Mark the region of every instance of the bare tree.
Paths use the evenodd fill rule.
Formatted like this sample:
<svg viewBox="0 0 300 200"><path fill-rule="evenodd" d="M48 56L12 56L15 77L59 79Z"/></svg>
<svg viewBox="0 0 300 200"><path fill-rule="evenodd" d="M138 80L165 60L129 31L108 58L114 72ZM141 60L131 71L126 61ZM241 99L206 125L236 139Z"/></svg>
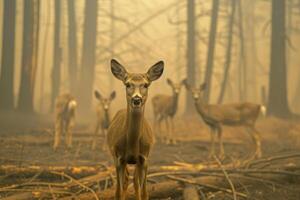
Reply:
<svg viewBox="0 0 300 200"><path fill-rule="evenodd" d="M53 108L55 99L59 94L60 83L61 75L60 70L61 72L61 55L60 40L60 36L61 16L61 2L60 0L56 0L54 1L55 5L54 26L54 38L53 43L54 41L53 52L53 58L52 77L52 88L51 105L51 109Z"/></svg>
<svg viewBox="0 0 300 200"><path fill-rule="evenodd" d="M68 40L69 60L69 65L68 69L69 69L70 88L71 94L75 94L76 93L77 83L77 74L78 68L77 59L77 27L76 23L75 2L74 0L69 0L67 1L68 5L68 23L69 27L68 32Z"/></svg>
<svg viewBox="0 0 300 200"><path fill-rule="evenodd" d="M37 34L38 36L38 8L39 4L38 1L32 0L24 0L24 8L23 17L24 21L23 26L24 26L23 31L23 42L22 57L21 76L21 80L19 92L18 107L17 107L19 111L30 113L34 111L33 108L33 99L34 83L37 66L36 58L37 54L37 50L34 49L38 47L36 44L38 39Z"/></svg>
<svg viewBox="0 0 300 200"><path fill-rule="evenodd" d="M286 117L290 115L290 111L288 106L287 93L287 80L286 63L285 28L285 0L272 0L272 20L271 25L272 29L271 44L270 70L269 83L268 110L268 114L280 117Z"/></svg>
<svg viewBox="0 0 300 200"><path fill-rule="evenodd" d="M228 37L226 55L226 59L224 65L224 76L223 81L221 87L220 96L219 94L218 102L219 104L222 103L226 89L229 73L230 66L231 62L232 48L233 34L234 20L236 4L236 0L231 0L231 13L229 17L228 26Z"/></svg>
<svg viewBox="0 0 300 200"><path fill-rule="evenodd" d="M212 77L213 71L214 53L215 47L216 41L215 43L216 37L217 28L218 20L219 4L219 0L213 0L212 5L211 17L210 30L207 58L206 64L205 81L206 85L207 83L207 88L204 93L204 97L206 102L209 102L209 100L211 88Z"/></svg>
<svg viewBox="0 0 300 200"><path fill-rule="evenodd" d="M81 92L79 101L82 109L90 109L92 99L94 78L95 65L96 47L97 20L97 0L85 0L85 17L84 22L83 45L82 53L81 68L81 82L80 86L81 88Z"/></svg>
<svg viewBox="0 0 300 200"><path fill-rule="evenodd" d="M187 25L187 76L191 85L195 85L195 50L195 18L195 0L187 0L187 14L188 18ZM186 94L186 105L185 112L187 113L191 113L194 109L193 104L193 100L189 94Z"/></svg>
<svg viewBox="0 0 300 200"><path fill-rule="evenodd" d="M14 79L14 60L15 56L14 52L15 48L15 35L16 13L16 0L4 0L4 8L3 12L4 12L3 28L2 51L1 69L0 84L0 110L13 110L14 106L14 97L13 93L14 83L13 85Z"/></svg>

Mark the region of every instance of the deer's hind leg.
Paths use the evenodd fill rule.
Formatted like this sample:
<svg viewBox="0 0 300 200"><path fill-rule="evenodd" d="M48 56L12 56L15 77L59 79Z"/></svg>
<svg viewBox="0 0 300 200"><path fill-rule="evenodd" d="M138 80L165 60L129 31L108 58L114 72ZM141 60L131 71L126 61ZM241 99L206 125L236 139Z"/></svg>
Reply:
<svg viewBox="0 0 300 200"><path fill-rule="evenodd" d="M215 134L216 130L215 127L211 126L210 127L210 131L211 141L211 145L210 149L209 158L213 158L215 155Z"/></svg>
<svg viewBox="0 0 300 200"><path fill-rule="evenodd" d="M65 130L66 138L65 140L67 148L72 148L72 135L73 121L74 120L70 119L66 121L65 124Z"/></svg>
<svg viewBox="0 0 300 200"><path fill-rule="evenodd" d="M261 140L259 132L258 132L254 126L250 126L246 127L246 128L256 146L254 156L256 158L260 158L262 156L261 147Z"/></svg>
<svg viewBox="0 0 300 200"><path fill-rule="evenodd" d="M219 143L219 158L222 158L220 159L224 158L225 152L224 154L225 150L224 152L223 138L222 133L222 127L220 125L216 128L217 130L218 137Z"/></svg>
<svg viewBox="0 0 300 200"><path fill-rule="evenodd" d="M173 117L169 117L171 127L170 132L171 130L171 136L170 134L171 138L170 139L172 144L176 144L177 142L175 136L174 123L173 119L174 121Z"/></svg>
<svg viewBox="0 0 300 200"><path fill-rule="evenodd" d="M54 141L53 148L55 151L58 147L60 143L61 137L61 135L63 131L63 119L62 121L61 117L57 117L55 122L55 126Z"/></svg>

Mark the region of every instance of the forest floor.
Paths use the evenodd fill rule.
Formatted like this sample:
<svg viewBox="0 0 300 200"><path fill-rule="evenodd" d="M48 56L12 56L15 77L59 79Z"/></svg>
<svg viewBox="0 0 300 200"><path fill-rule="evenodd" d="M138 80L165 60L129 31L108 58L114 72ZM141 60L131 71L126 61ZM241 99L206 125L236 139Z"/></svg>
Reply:
<svg viewBox="0 0 300 200"><path fill-rule="evenodd" d="M176 131L173 137L178 140L178 144L166 145L157 140L150 157L150 173L154 174L149 182L153 184L157 183L176 184L180 182L180 189L173 189L181 192L174 194L170 194L170 199L188 199L183 195L184 187L193 185L202 199L234 199L236 194L238 199L300 199L300 122L273 118L267 118L258 120L257 126L262 138L262 152L265 159L250 161L256 163L254 168L241 164L254 150L254 145L250 137L242 127L225 127L223 132L225 152L225 159L208 158L210 143L209 128L198 119L193 119L186 121L176 119ZM73 137L73 145L72 149L65 149L63 145L56 151L52 150L53 136L53 130L47 126L37 126L33 128L16 128L0 130L0 199L58 199L76 194L75 196L85 193L90 193L90 197L85 199L92 199L95 194L88 190L94 190L98 193L111 186L114 182L106 180L101 183L102 179L90 181L87 185L78 184L77 190L74 185L60 188L56 183L75 182L79 180L109 171L111 177L114 172L112 165L112 160L108 152L102 149L103 143L103 137L99 136L96 150L91 150L93 126L75 126ZM160 199L168 197L168 191L163 191L164 195L155 197L150 195L151 199ZM210 172L212 173L201 177L201 173ZM244 178L253 180L246 182L240 181ZM246 174L255 169L257 173ZM230 181L235 185L234 190L231 186ZM159 175L154 175L160 172L167 174ZM42 187L48 182L47 188ZM174 172L180 175L174 177ZM225 178L228 170L229 177ZM243 172L238 170L248 170ZM183 170L185 174L180 174ZM157 190L161 190L160 185Z"/></svg>

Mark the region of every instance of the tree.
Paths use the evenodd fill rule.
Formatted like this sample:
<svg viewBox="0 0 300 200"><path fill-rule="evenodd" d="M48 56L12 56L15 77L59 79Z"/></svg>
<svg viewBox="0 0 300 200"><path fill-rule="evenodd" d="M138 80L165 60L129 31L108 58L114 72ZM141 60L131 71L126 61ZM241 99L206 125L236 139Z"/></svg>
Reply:
<svg viewBox="0 0 300 200"><path fill-rule="evenodd" d="M219 4L219 0L213 0L212 7L211 17L210 30L209 40L207 57L206 66L205 78L205 82L207 86L207 88L204 93L204 98L206 102L209 102L210 93L211 89L212 76L213 72L214 52L215 48L215 44L218 20Z"/></svg>
<svg viewBox="0 0 300 200"><path fill-rule="evenodd" d="M33 0L24 0L24 4L23 21L24 19L23 27L24 25L23 32L23 40L21 70L21 80L19 92L19 96L17 109L22 112L33 113L33 97L34 85L36 66L36 53L35 48L37 47L36 43L38 39L37 35L38 26L37 22L38 16L38 6L37 2Z"/></svg>
<svg viewBox="0 0 300 200"><path fill-rule="evenodd" d="M68 32L68 39L69 59L69 68L68 66L69 72L70 86L70 90L72 94L76 94L76 88L78 87L77 78L78 65L77 64L77 29L76 22L75 5L74 7L75 1L73 0L69 0L67 1L68 5L68 23L69 27Z"/></svg>
<svg viewBox="0 0 300 200"><path fill-rule="evenodd" d="M13 85L14 79L14 61L15 39L15 35L16 13L16 0L5 0L4 3L3 31L2 48L2 60L1 65L0 88L0 110L13 110L14 106L14 97L13 93L14 83Z"/></svg>
<svg viewBox="0 0 300 200"><path fill-rule="evenodd" d="M220 96L219 94L218 102L219 104L222 103L226 88L228 79L230 66L231 62L232 48L233 32L234 20L236 4L236 0L231 0L231 13L229 17L228 26L228 38L227 45L226 56L224 66L224 76L223 81L221 87Z"/></svg>
<svg viewBox="0 0 300 200"><path fill-rule="evenodd" d="M268 107L268 114L273 115L279 117L287 117L291 114L288 106L287 93L287 82L286 61L285 30L285 0L272 0L272 10L271 31L272 29L271 36L271 46L270 67L269 84Z"/></svg>
<svg viewBox="0 0 300 200"><path fill-rule="evenodd" d="M187 26L187 77L191 85L195 85L195 36L195 0L187 0L187 15L188 19ZM187 113L191 113L194 109L193 100L190 95L190 94L187 93L186 98L186 107L185 112Z"/></svg>
<svg viewBox="0 0 300 200"><path fill-rule="evenodd" d="M54 38L53 43L54 41L53 52L53 58L52 77L52 88L51 105L51 109L53 109L55 99L59 94L60 83L61 75L61 57L60 38L60 33L61 13L61 1L59 0L55 0L54 3L55 3L54 28Z"/></svg>
<svg viewBox="0 0 300 200"><path fill-rule="evenodd" d="M81 70L81 79L80 90L81 92L79 102L80 100L81 108L86 111L90 109L91 105L92 98L92 94L94 79L95 64L96 50L96 44L97 22L97 0L85 0L85 17L84 22L83 45L82 51Z"/></svg>

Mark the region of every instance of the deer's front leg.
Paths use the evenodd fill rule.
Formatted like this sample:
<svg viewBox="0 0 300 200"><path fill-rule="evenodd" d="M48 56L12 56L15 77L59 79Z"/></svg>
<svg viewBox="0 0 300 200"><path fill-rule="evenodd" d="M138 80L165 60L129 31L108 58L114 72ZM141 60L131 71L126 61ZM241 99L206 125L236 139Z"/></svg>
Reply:
<svg viewBox="0 0 300 200"><path fill-rule="evenodd" d="M103 142L102 149L104 150L108 149L106 147L107 135L107 131L109 131L105 128L103 128L102 131L104 137Z"/></svg>
<svg viewBox="0 0 300 200"><path fill-rule="evenodd" d="M170 129L168 119L168 117L164 117L166 128L166 144L169 144L170 142Z"/></svg>
<svg viewBox="0 0 300 200"><path fill-rule="evenodd" d="M116 200L125 200L126 198L126 192L128 179L128 175L126 169L126 164L123 158L122 159L121 157L117 159L116 166L117 181L117 185L115 197Z"/></svg>
<svg viewBox="0 0 300 200"><path fill-rule="evenodd" d="M224 150L222 133L222 127L220 126L218 126L217 129L219 144L219 158L222 158L220 159L224 158Z"/></svg>
<svg viewBox="0 0 300 200"><path fill-rule="evenodd" d="M60 140L63 127L63 119L62 121L61 117L57 117L55 122L55 126L54 141L53 148L55 151L58 147L60 143Z"/></svg>
<svg viewBox="0 0 300 200"><path fill-rule="evenodd" d="M100 124L101 123L97 122L93 137L92 138L92 150L95 150L96 148L97 135L99 131L100 125Z"/></svg>
<svg viewBox="0 0 300 200"><path fill-rule="evenodd" d="M139 161L137 164L135 171L134 180L134 184L136 195L136 199L139 200L148 200L147 183L147 169L148 167L147 160L148 159L143 156L141 156L139 157Z"/></svg>
<svg viewBox="0 0 300 200"><path fill-rule="evenodd" d="M211 145L210 149L209 158L211 158L215 156L215 128L211 126L210 129L211 141Z"/></svg>
<svg viewBox="0 0 300 200"><path fill-rule="evenodd" d="M170 119L171 129L171 143L176 144L177 143L174 133L174 124L173 117L168 118Z"/></svg>
<svg viewBox="0 0 300 200"><path fill-rule="evenodd" d="M247 130L251 136L254 143L255 143L256 147L254 157L259 158L262 156L261 147L261 139L258 131L253 127L247 127Z"/></svg>

